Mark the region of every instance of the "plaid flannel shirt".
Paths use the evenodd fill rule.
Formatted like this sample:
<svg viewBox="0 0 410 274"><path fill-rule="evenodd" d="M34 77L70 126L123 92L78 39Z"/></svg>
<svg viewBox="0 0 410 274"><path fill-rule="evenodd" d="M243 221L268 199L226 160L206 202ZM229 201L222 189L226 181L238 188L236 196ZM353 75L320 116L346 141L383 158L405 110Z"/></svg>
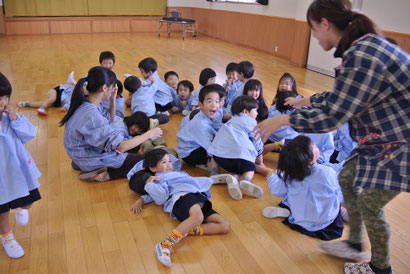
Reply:
<svg viewBox="0 0 410 274"><path fill-rule="evenodd" d="M410 55L397 46L390 44L381 36L373 34L368 34L353 43L343 54L343 60L342 65L335 79L333 91L316 94L311 97L312 109L298 109L290 115L290 124L298 132L327 132L341 127L344 123L348 122L351 136L358 144L353 153L358 156L358 162L355 182L355 186L410 192L409 180L410 170L410 150L409 146L410 132Z"/></svg>

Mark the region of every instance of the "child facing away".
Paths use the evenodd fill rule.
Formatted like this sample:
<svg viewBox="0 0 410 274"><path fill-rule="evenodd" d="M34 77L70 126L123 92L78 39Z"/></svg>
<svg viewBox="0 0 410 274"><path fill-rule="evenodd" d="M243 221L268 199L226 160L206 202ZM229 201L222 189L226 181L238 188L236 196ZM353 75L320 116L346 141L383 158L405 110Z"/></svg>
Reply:
<svg viewBox="0 0 410 274"><path fill-rule="evenodd" d="M142 111L150 118L158 120L158 124L164 124L169 122L169 116L165 114L161 113L156 113L154 97L156 90L156 86L152 85L143 86L141 81L138 77L134 76L128 76L124 81L124 85L125 89L129 91L132 95L131 106L131 113L138 111ZM157 80L151 79L153 81Z"/></svg>
<svg viewBox="0 0 410 274"><path fill-rule="evenodd" d="M192 104L194 97L192 94L194 88L193 84L189 81L188 80L184 80L180 82L179 82L177 86L177 96L174 97L173 104L172 112L176 113L182 111L183 116L189 115L189 114L192 110L193 105Z"/></svg>
<svg viewBox="0 0 410 274"><path fill-rule="evenodd" d="M7 254L10 258L18 258L24 256L24 251L15 239L10 227L9 218L9 210L15 209L16 222L20 225L26 225L29 220L28 210L34 202L41 199L41 197L38 189L39 185L38 179L41 175L28 151L26 149L23 144L28 142L36 136L36 128L22 115L17 114L14 108L8 104L12 90L11 84L4 75L0 72L0 152L2 156L0 167L0 237L3 246Z"/></svg>
<svg viewBox="0 0 410 274"><path fill-rule="evenodd" d="M160 78L157 71L158 64L153 58L149 57L140 61L138 67L145 81L146 80L152 77L155 81L152 83L154 94L154 99L156 111L165 114L170 114L166 112L172 108L173 94L173 88L169 86L163 81Z"/></svg>
<svg viewBox="0 0 410 274"><path fill-rule="evenodd" d="M217 114L219 107L219 94L214 85L204 87L200 92L198 105L199 104L200 111L179 130L177 134L177 151L181 158L187 163L194 166L199 165L207 165L209 160L207 150L211 144L216 132L213 126L213 119Z"/></svg>
<svg viewBox="0 0 410 274"><path fill-rule="evenodd" d="M66 85L61 84L58 86L48 91L47 95L47 99L40 101L22 101L17 103L17 107L26 107L37 108L37 112L42 115L47 115L47 108L52 107L60 107L61 112L67 112L70 106L71 100L71 96L75 86L76 82L74 79L74 72L71 72L68 77ZM100 53L99 60L100 65L111 70L115 63L115 57L113 53L109 51L104 51Z"/></svg>
<svg viewBox="0 0 410 274"><path fill-rule="evenodd" d="M341 207L342 197L336 170L326 165L322 165L317 163L320 154L319 150L309 137L300 135L289 142L281 151L279 157L277 173L272 175L268 179L269 189L273 195L284 198L278 207L268 207L263 210L263 215L268 218L283 217L287 218L282 222L287 225L292 229L307 235L325 240L330 240L342 237L343 225L341 214Z"/></svg>
<svg viewBox="0 0 410 274"><path fill-rule="evenodd" d="M171 88L172 88L172 95L174 99L176 95L177 97L177 89L179 81L179 75L174 71L169 71L164 74L164 79L167 85Z"/></svg>
<svg viewBox="0 0 410 274"><path fill-rule="evenodd" d="M256 100L248 96L240 96L234 102L232 106L232 111L233 117L226 123L219 130L208 149L208 153L212 156L211 166L212 164L211 176L218 173L218 166L229 172L239 175L239 183L228 185L228 191L231 197L236 200L242 199L242 195L241 188L249 193L256 198L260 198L263 194L262 188L252 183L251 181L258 165L259 169L266 168L263 164L263 142L260 140L256 141L255 137L252 131L257 124L256 120L258 104Z"/></svg>
<svg viewBox="0 0 410 274"><path fill-rule="evenodd" d="M193 95L194 95L194 98L192 102L193 109L195 109L198 107L199 95L201 90L206 86L211 85L216 83L216 73L213 69L209 68L204 68L200 73L199 78L199 82L200 86Z"/></svg>
<svg viewBox="0 0 410 274"><path fill-rule="evenodd" d="M117 80L117 85L118 91L117 89L117 94L115 102L116 102L115 109L116 109L115 114L115 116L122 118L124 117L124 98L122 94L123 92L123 84L120 82L122 81ZM105 109L109 110L110 106L110 100L105 100L101 102L101 104Z"/></svg>
<svg viewBox="0 0 410 274"><path fill-rule="evenodd" d="M142 195L132 207L131 210L137 215L142 214L142 206L147 203L154 202L159 205L164 205L164 211L171 214L171 218L176 218L181 222L163 241L156 244L155 248L156 256L161 263L167 266L171 267L171 248L187 235L225 234L229 232L230 228L230 223L212 208L212 204L209 200L210 196L209 190L213 183L212 179L204 177L192 177L185 172L173 171L173 167L170 156L163 149L154 149L147 153L144 157L143 169L132 176L129 182L130 189L141 195ZM225 175L225 179L232 179L231 175Z"/></svg>
<svg viewBox="0 0 410 274"><path fill-rule="evenodd" d="M253 79L249 79L244 86L243 95L246 95L251 97L255 99L258 103L258 115L256 119L258 122L264 120L268 118L269 111L266 105L265 98L264 100L263 93L263 89L262 84L259 80Z"/></svg>

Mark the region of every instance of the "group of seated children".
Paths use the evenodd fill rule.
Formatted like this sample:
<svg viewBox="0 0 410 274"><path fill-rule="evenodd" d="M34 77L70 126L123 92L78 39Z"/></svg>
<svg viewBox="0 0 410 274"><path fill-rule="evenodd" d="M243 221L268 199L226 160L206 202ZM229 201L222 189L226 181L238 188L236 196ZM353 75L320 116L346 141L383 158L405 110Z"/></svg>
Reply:
<svg viewBox="0 0 410 274"><path fill-rule="evenodd" d="M157 62L152 58L145 58L138 65L143 79L127 74L123 87L130 92L130 98L124 103L131 108L131 115L124 118L123 109L124 99L119 92L121 85L112 69L115 62L115 56L103 52L100 57L101 67L94 67L76 83L71 74L67 85L62 85L50 91L48 99L43 102L19 102L18 107L38 107L43 110L52 105L64 107L67 112L59 125L65 125L64 145L74 167L81 171L79 178L86 181L103 181L127 177L132 190L142 195L130 209L137 215L142 214L142 205L153 201L181 222L164 240L154 247L160 263L171 266L170 249L185 236L206 234L227 233L230 227L229 222L212 209L209 190L212 184L227 184L229 196L236 200L242 200L242 190L256 198L263 197L263 189L252 182L255 171L268 177L269 188L272 194L284 198L278 206L264 208L263 215L268 218L285 217L284 223L293 229L305 234L327 240L340 237L343 230L341 218L341 204L343 200L338 183L336 166L329 165L330 157L334 152L334 162L345 160L354 146L346 128L336 134L338 147L336 153L332 133L314 134L299 134L290 127L283 126L270 136L266 144L256 138L253 131L258 122L270 117L294 111L289 101L301 98L297 92L295 79L287 72L281 77L275 98L269 110L266 105L261 81L253 78L254 68L251 62L230 63L226 68L227 81L222 86L215 83L216 72L208 67L202 70L199 77L200 88L194 93L194 85L188 80L179 81L178 73L170 71L165 74L165 82L157 74ZM169 110L173 113L181 112L184 116L177 134L177 149L169 148L162 137L162 130L155 126L169 122ZM195 178L179 170L181 166L178 156L187 164L209 169L210 178ZM275 173L263 164L263 154L271 151L280 152L278 168ZM143 155L139 153L141 146Z"/></svg>

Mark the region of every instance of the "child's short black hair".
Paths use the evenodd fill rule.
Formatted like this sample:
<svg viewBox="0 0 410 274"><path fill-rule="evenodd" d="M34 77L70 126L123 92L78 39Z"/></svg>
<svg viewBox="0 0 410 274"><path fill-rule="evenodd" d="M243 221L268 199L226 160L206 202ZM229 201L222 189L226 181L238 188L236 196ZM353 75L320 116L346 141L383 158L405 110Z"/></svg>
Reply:
<svg viewBox="0 0 410 274"><path fill-rule="evenodd" d="M183 86L189 89L190 92L193 92L194 88L193 83L188 80L183 80L179 82L177 88L178 91L179 89L180 88L178 87Z"/></svg>
<svg viewBox="0 0 410 274"><path fill-rule="evenodd" d="M157 62L151 57L149 57L144 59L139 62L138 67L139 68L145 71L146 73L151 72L155 72L157 69Z"/></svg>
<svg viewBox="0 0 410 274"><path fill-rule="evenodd" d="M110 51L104 51L100 53L99 60L99 62L101 65L103 60L111 59L115 65L115 55Z"/></svg>
<svg viewBox="0 0 410 274"><path fill-rule="evenodd" d="M150 128L150 123L149 119L145 113L140 111L137 111L132 114L132 115L124 117L124 119L123 120L127 127L128 128L134 125L136 125L141 131L141 133L143 133L147 132Z"/></svg>
<svg viewBox="0 0 410 274"><path fill-rule="evenodd" d="M237 72L239 71L239 67L238 63L230 62L232 63L229 63L226 67L226 74L228 74L230 72Z"/></svg>
<svg viewBox="0 0 410 274"><path fill-rule="evenodd" d="M118 90L117 91L117 95L121 95L123 92L123 85L121 81L119 80L117 80L117 86Z"/></svg>
<svg viewBox="0 0 410 274"><path fill-rule="evenodd" d="M160 148L156 148L151 150L144 155L144 159L143 168L148 171L148 170L152 172L149 168L156 167L159 162L164 158L164 156L168 154L166 151Z"/></svg>
<svg viewBox="0 0 410 274"><path fill-rule="evenodd" d="M301 181L306 177L311 174L311 161L313 160L312 143L311 139L308 137L303 135L299 135L292 140L284 146L280 153L279 157L277 173L280 178L284 180L285 183L289 181L295 179Z"/></svg>
<svg viewBox="0 0 410 274"><path fill-rule="evenodd" d="M12 88L10 83L8 79L0 72L0 97L5 96L11 97Z"/></svg>
<svg viewBox="0 0 410 274"><path fill-rule="evenodd" d="M192 111L191 112L189 116L189 120L192 120L195 116L196 115L200 112L200 109L198 108Z"/></svg>
<svg viewBox="0 0 410 274"><path fill-rule="evenodd" d="M200 90L199 97L199 102L203 103L205 98L207 94L214 92L218 93L218 97L220 93L219 89L224 89L224 88L218 84L213 84L204 87Z"/></svg>
<svg viewBox="0 0 410 274"><path fill-rule="evenodd" d="M213 69L209 68L206 68L202 70L199 77L199 82L202 86L206 86L207 83L210 78L216 77L216 73Z"/></svg>
<svg viewBox="0 0 410 274"><path fill-rule="evenodd" d="M259 104L258 109L257 121L260 122L267 119L269 115L269 110L266 105L267 104L260 105L262 104Z"/></svg>
<svg viewBox="0 0 410 274"><path fill-rule="evenodd" d="M248 79L252 77L254 73L254 68L253 64L248 61L243 61L238 64L238 73L242 73L244 77Z"/></svg>
<svg viewBox="0 0 410 274"><path fill-rule="evenodd" d="M246 95L242 95L235 99L231 107L232 116L233 115L238 115L246 109L248 111L250 111L255 108L257 109L258 107L258 103L255 99L251 97Z"/></svg>
<svg viewBox="0 0 410 274"><path fill-rule="evenodd" d="M133 191L141 195L145 195L149 194L144 190L146 182L150 176L153 176L153 174L143 169L137 172L130 178L129 183L129 188Z"/></svg>
<svg viewBox="0 0 410 274"><path fill-rule="evenodd" d="M294 108L290 105L285 105L286 99L290 97L295 97L292 91L284 90L278 90L276 96L276 109L280 112L282 113L289 110L291 110Z"/></svg>
<svg viewBox="0 0 410 274"><path fill-rule="evenodd" d="M134 76L128 76L124 81L124 88L131 93L133 93L137 90L142 86L141 80L138 77Z"/></svg>
<svg viewBox="0 0 410 274"><path fill-rule="evenodd" d="M174 71L169 71L164 74L164 79L167 80L168 78L169 77L174 75L175 76L179 79L179 78L178 74Z"/></svg>

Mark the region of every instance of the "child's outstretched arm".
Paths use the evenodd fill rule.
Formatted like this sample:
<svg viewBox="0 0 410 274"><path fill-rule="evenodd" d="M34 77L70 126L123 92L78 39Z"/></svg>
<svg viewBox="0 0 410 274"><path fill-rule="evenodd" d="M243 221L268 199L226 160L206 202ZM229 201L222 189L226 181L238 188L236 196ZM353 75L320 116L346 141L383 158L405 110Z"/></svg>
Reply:
<svg viewBox="0 0 410 274"><path fill-rule="evenodd" d="M144 198L141 196L131 207L130 209L133 214L138 216L139 215L143 213Z"/></svg>

